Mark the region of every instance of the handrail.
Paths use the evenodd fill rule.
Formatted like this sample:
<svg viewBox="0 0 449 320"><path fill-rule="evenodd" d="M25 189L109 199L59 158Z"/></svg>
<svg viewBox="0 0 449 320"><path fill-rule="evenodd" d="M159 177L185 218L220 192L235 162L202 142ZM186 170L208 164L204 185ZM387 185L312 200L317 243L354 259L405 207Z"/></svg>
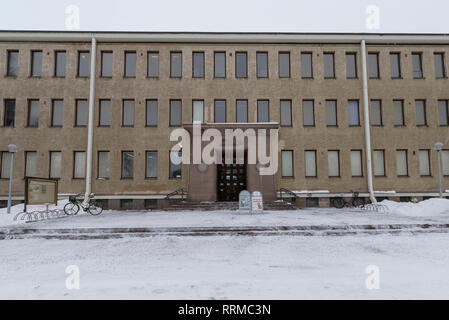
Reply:
<svg viewBox="0 0 449 320"><path fill-rule="evenodd" d="M179 195L181 195L181 200L183 201L185 200L188 193L184 189L180 188L182 189L179 189L169 194L164 198L166 199L170 199L174 196Z"/></svg>
<svg viewBox="0 0 449 320"><path fill-rule="evenodd" d="M283 202L284 198L284 193L285 193L291 196L296 200L297 196L294 192L288 189L284 188L280 188L279 190L280 198Z"/></svg>

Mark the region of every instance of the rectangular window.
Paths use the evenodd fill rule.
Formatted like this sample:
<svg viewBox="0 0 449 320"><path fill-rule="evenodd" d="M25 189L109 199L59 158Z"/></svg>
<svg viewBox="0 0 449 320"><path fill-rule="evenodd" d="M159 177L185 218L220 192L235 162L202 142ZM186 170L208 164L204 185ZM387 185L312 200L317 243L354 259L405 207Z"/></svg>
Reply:
<svg viewBox="0 0 449 320"><path fill-rule="evenodd" d="M247 123L248 121L248 100L237 100L236 103L236 122L239 123Z"/></svg>
<svg viewBox="0 0 449 320"><path fill-rule="evenodd" d="M279 66L279 77L282 78L290 78L290 53L288 52L280 52L279 55L279 62L278 60Z"/></svg>
<svg viewBox="0 0 449 320"><path fill-rule="evenodd" d="M324 77L327 78L335 78L335 68L334 57L334 53L325 53L323 54L324 66Z"/></svg>
<svg viewBox="0 0 449 320"><path fill-rule="evenodd" d="M132 179L133 177L133 172L134 156L134 152L132 151L122 151L122 163L121 178L124 179Z"/></svg>
<svg viewBox="0 0 449 320"><path fill-rule="evenodd" d="M314 150L310 150L312 151L305 151L305 173L306 177L315 177L317 176L316 159L316 151Z"/></svg>
<svg viewBox="0 0 449 320"><path fill-rule="evenodd" d="M292 104L291 100L281 100L280 103L280 116L281 120L280 125L283 126L292 126Z"/></svg>
<svg viewBox="0 0 449 320"><path fill-rule="evenodd" d="M214 52L214 77L217 78L225 78L226 76L226 53L224 52Z"/></svg>
<svg viewBox="0 0 449 320"><path fill-rule="evenodd" d="M328 173L329 177L340 177L340 172L339 155L339 151L328 151Z"/></svg>
<svg viewBox="0 0 449 320"><path fill-rule="evenodd" d="M413 78L417 79L422 78L423 78L422 59L422 54L420 53L412 53Z"/></svg>
<svg viewBox="0 0 449 320"><path fill-rule="evenodd" d="M148 52L148 56L147 75L148 77L152 77L156 78L159 77L159 52Z"/></svg>
<svg viewBox="0 0 449 320"><path fill-rule="evenodd" d="M445 78L446 76L445 66L444 59L445 56L444 53L434 53L434 57L435 73L435 77L438 79Z"/></svg>
<svg viewBox="0 0 449 320"><path fill-rule="evenodd" d="M193 64L192 68L193 72L192 77L195 78L204 78L205 76L205 63L204 52L194 52L193 55L193 60L192 58Z"/></svg>
<svg viewBox="0 0 449 320"><path fill-rule="evenodd" d="M359 108L359 101L357 100L349 100L348 103L348 122L349 126L358 126L360 125Z"/></svg>
<svg viewBox="0 0 449 320"><path fill-rule="evenodd" d="M294 176L293 167L293 151L289 150L282 150L281 154L282 170L282 177L292 177Z"/></svg>
<svg viewBox="0 0 449 320"><path fill-rule="evenodd" d="M326 100L326 125L329 126L336 126L338 125L337 118L337 101L335 100Z"/></svg>
<svg viewBox="0 0 449 320"><path fill-rule="evenodd" d="M444 176L449 176L449 150L442 150L441 152L442 170Z"/></svg>
<svg viewBox="0 0 449 320"><path fill-rule="evenodd" d="M357 54L355 53L346 53L346 74L348 79L358 78L357 77Z"/></svg>
<svg viewBox="0 0 449 320"><path fill-rule="evenodd" d="M83 151L81 152L74 152L74 173L73 175L74 179L84 179L85 177L86 154L84 151Z"/></svg>
<svg viewBox="0 0 449 320"><path fill-rule="evenodd" d="M42 51L32 51L31 54L31 76L38 77L40 77L42 74Z"/></svg>
<svg viewBox="0 0 449 320"><path fill-rule="evenodd" d="M180 52L171 52L170 55L170 77L175 78L181 78L182 76L182 53Z"/></svg>
<svg viewBox="0 0 449 320"><path fill-rule="evenodd" d="M247 53L245 52L238 52L235 54L236 74L236 78L247 78Z"/></svg>
<svg viewBox="0 0 449 320"><path fill-rule="evenodd" d="M10 169L12 154L9 152L5 152L5 151L0 154L2 154L1 165L1 173L0 178L3 179L9 179L10 177Z"/></svg>
<svg viewBox="0 0 449 320"><path fill-rule="evenodd" d="M439 100L438 103L439 124L441 126L447 126L449 123L448 101L449 100Z"/></svg>
<svg viewBox="0 0 449 320"><path fill-rule="evenodd" d="M182 175L182 155L181 151L178 152L170 151L169 170L169 178L172 179L181 179Z"/></svg>
<svg viewBox="0 0 449 320"><path fill-rule="evenodd" d="M37 152L33 151L26 151L25 154L25 176L28 177L34 177L36 176L37 158Z"/></svg>
<svg viewBox="0 0 449 320"><path fill-rule="evenodd" d="M431 175L430 164L430 150L419 150L419 165L420 175L423 176L429 176Z"/></svg>
<svg viewBox="0 0 449 320"><path fill-rule="evenodd" d="M302 78L313 78L313 70L312 57L312 53L301 53L301 64L302 68L301 72Z"/></svg>
<svg viewBox="0 0 449 320"><path fill-rule="evenodd" d="M110 153L107 151L99 151L98 154L98 178L103 179L109 179L110 175L109 169L110 157Z"/></svg>
<svg viewBox="0 0 449 320"><path fill-rule="evenodd" d="M402 100L393 100L394 114L394 125L397 126L403 126L405 125L404 112L404 101Z"/></svg>
<svg viewBox="0 0 449 320"><path fill-rule="evenodd" d="M400 176L408 176L408 167L407 154L407 150L398 150L396 151L397 159L397 175Z"/></svg>
<svg viewBox="0 0 449 320"><path fill-rule="evenodd" d="M111 110L110 106L111 102L110 100L100 100L100 108L99 113L100 111L99 118L99 126L110 126L111 116Z"/></svg>
<svg viewBox="0 0 449 320"><path fill-rule="evenodd" d="M62 127L63 125L63 100L57 99L59 100L53 100L52 103L52 127Z"/></svg>
<svg viewBox="0 0 449 320"><path fill-rule="evenodd" d="M352 176L355 177L361 177L363 176L362 157L362 151L360 150L351 150L351 157L350 155L351 161L351 168Z"/></svg>
<svg viewBox="0 0 449 320"><path fill-rule="evenodd" d="M127 77L135 78L136 76L136 52L125 52L125 67L124 76Z"/></svg>
<svg viewBox="0 0 449 320"><path fill-rule="evenodd" d="M374 126L382 126L382 111L381 100L371 100L371 115L370 113L371 119L371 125Z"/></svg>
<svg viewBox="0 0 449 320"><path fill-rule="evenodd" d="M7 127L14 127L15 119L15 107L16 101L13 99L8 99L4 101L5 105L4 114L4 126Z"/></svg>
<svg viewBox="0 0 449 320"><path fill-rule="evenodd" d="M153 179L157 178L158 168L158 155L157 151L147 151L146 154L146 178L150 178Z"/></svg>
<svg viewBox="0 0 449 320"><path fill-rule="evenodd" d="M385 163L384 150L374 150L373 153L374 171L374 175L377 176L385 176Z"/></svg>
<svg viewBox="0 0 449 320"><path fill-rule="evenodd" d="M196 122L203 123L204 119L204 101L202 100L193 100L192 103L192 119L194 123Z"/></svg>
<svg viewBox="0 0 449 320"><path fill-rule="evenodd" d="M267 100L258 100L257 103L257 122L261 123L265 122L265 123L269 122L269 101Z"/></svg>
<svg viewBox="0 0 449 320"><path fill-rule="evenodd" d="M416 125L419 126L423 126L427 125L426 110L426 104L425 100L416 100Z"/></svg>
<svg viewBox="0 0 449 320"><path fill-rule="evenodd" d="M14 51L10 50L12 51L8 51L8 65L7 76L18 76L18 67L19 51Z"/></svg>
<svg viewBox="0 0 449 320"><path fill-rule="evenodd" d="M50 154L50 178L55 179L57 179L61 177L61 175L62 153L59 151L51 151Z"/></svg>
<svg viewBox="0 0 449 320"><path fill-rule="evenodd" d="M78 77L87 77L89 76L90 62L90 52L85 52L83 51L78 53Z"/></svg>
<svg viewBox="0 0 449 320"><path fill-rule="evenodd" d="M101 76L104 77L112 77L112 75L113 69L112 71L113 65L113 54L114 53L105 51L101 53Z"/></svg>
<svg viewBox="0 0 449 320"><path fill-rule="evenodd" d="M217 123L226 123L226 101L224 100L215 100L214 103L214 122Z"/></svg>
<svg viewBox="0 0 449 320"><path fill-rule="evenodd" d="M87 124L87 100L81 99L83 100L76 100L76 119L75 126L86 126Z"/></svg>
<svg viewBox="0 0 449 320"><path fill-rule="evenodd" d="M314 101L312 100L303 100L303 122L304 126L315 126L314 115Z"/></svg>
<svg viewBox="0 0 449 320"><path fill-rule="evenodd" d="M28 103L28 120L27 125L30 127L37 127L39 122L39 100L29 100Z"/></svg>
<svg viewBox="0 0 449 320"><path fill-rule="evenodd" d="M170 100L170 126L181 126L182 122L182 104L181 100Z"/></svg>
<svg viewBox="0 0 449 320"><path fill-rule="evenodd" d="M55 76L58 77L65 77L66 75L66 52L64 51L56 51L55 54Z"/></svg>
<svg viewBox="0 0 449 320"><path fill-rule="evenodd" d="M368 70L369 78L375 79L379 78L379 54L377 53L368 53Z"/></svg>
<svg viewBox="0 0 449 320"><path fill-rule="evenodd" d="M123 105L122 122L122 126L134 126L134 100L123 100Z"/></svg>
<svg viewBox="0 0 449 320"><path fill-rule="evenodd" d="M266 52L257 52L256 55L257 78L267 78L268 76L268 53Z"/></svg>
<svg viewBox="0 0 449 320"><path fill-rule="evenodd" d="M158 120L158 100L152 99L154 100L147 100L146 103L146 126L157 126Z"/></svg>
<svg viewBox="0 0 449 320"><path fill-rule="evenodd" d="M390 68L391 78L396 79L401 78L401 66L400 53L390 53Z"/></svg>

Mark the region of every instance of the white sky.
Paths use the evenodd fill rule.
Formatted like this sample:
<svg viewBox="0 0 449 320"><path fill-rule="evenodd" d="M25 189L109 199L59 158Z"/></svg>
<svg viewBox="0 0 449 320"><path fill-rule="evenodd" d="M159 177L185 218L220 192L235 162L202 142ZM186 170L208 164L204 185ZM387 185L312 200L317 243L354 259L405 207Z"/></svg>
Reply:
<svg viewBox="0 0 449 320"><path fill-rule="evenodd" d="M3 0L0 12L0 30L66 30L66 20L68 16L65 11L67 6L73 4L80 8L80 30L107 31L237 31L296 32L372 32L449 33L449 0L443 0L310 0L151 0ZM377 5L380 11L380 29L370 29L366 27L367 14L366 9L368 5Z"/></svg>

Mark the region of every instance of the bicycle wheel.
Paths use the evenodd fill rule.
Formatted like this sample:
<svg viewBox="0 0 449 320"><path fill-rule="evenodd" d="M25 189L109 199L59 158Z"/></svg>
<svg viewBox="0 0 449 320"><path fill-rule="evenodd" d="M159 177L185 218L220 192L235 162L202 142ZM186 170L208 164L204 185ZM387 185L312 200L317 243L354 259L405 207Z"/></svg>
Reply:
<svg viewBox="0 0 449 320"><path fill-rule="evenodd" d="M92 215L99 215L103 212L103 208L97 204L95 203L96 204L91 204L88 209L89 213Z"/></svg>
<svg viewBox="0 0 449 320"><path fill-rule="evenodd" d="M332 201L333 206L336 208L341 209L345 206L345 202L344 201L342 198L334 198Z"/></svg>
<svg viewBox="0 0 449 320"><path fill-rule="evenodd" d="M354 208L355 207L358 208L364 206L365 204L365 202L363 198L354 198L352 203Z"/></svg>
<svg viewBox="0 0 449 320"><path fill-rule="evenodd" d="M79 209L79 205L71 202L68 202L64 207L64 212L68 215L76 215L78 212L80 208Z"/></svg>

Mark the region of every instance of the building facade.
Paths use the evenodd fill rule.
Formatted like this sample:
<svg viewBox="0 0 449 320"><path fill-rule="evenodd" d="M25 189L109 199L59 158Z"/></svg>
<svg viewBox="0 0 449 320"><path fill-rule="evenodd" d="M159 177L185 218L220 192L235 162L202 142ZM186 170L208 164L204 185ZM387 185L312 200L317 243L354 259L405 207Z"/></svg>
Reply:
<svg viewBox="0 0 449 320"><path fill-rule="evenodd" d="M438 162L434 144L439 141L445 145L442 156L443 187L449 190L449 80L447 76L449 37L441 35L266 34L157 33L0 32L0 201L5 201L8 193L10 157L8 145L14 143L19 149L14 161L13 194L15 200L24 199L24 176L58 178L60 194L84 193L86 185L89 98L92 91L91 66L92 38L96 38L93 106L92 191L110 207L132 208L161 206L166 196L180 189L187 191L190 199L197 201L235 201L239 190L262 191L268 201L275 201L279 189L294 191L302 198L301 205L328 206L332 197L357 191L368 197L367 151L372 155L373 188L377 197L401 198L434 196L438 194ZM200 121L204 128L279 129L278 142L279 169L274 176L260 176L257 165L177 165L170 161L171 148L177 143L168 139L175 128L190 130L194 121ZM362 40L366 41L366 69L371 150L367 150L364 110Z"/></svg>

